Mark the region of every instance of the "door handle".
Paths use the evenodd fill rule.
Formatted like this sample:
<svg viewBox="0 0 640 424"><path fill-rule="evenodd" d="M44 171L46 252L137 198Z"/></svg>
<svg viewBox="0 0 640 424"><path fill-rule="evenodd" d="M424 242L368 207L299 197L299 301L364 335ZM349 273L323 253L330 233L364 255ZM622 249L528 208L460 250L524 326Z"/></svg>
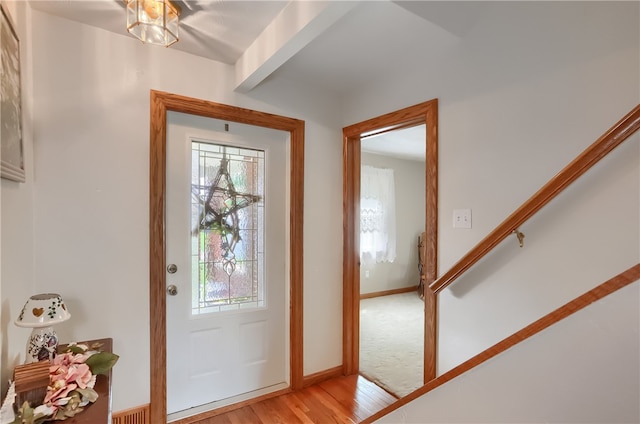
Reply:
<svg viewBox="0 0 640 424"><path fill-rule="evenodd" d="M177 286L172 284L168 286L167 287L167 292L170 296L174 296L177 295L178 291Z"/></svg>

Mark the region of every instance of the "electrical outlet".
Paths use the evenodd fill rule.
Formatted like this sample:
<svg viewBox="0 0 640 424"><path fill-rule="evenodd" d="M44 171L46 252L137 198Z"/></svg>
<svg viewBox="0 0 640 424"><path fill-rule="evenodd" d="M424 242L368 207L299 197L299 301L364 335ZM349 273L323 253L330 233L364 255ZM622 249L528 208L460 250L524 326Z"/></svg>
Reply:
<svg viewBox="0 0 640 424"><path fill-rule="evenodd" d="M472 228L472 218L471 209L454 209L453 212L453 228L459 228L468 229Z"/></svg>

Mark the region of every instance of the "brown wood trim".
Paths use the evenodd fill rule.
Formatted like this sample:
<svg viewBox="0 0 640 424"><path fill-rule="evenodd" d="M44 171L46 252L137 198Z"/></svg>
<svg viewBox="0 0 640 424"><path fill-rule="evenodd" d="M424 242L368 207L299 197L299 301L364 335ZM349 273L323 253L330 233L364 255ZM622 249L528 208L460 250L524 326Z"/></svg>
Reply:
<svg viewBox="0 0 640 424"><path fill-rule="evenodd" d="M150 298L150 350L150 417L155 422L166 420L166 298L165 293L166 281L165 236L164 229L165 219L164 210L166 188L165 183L166 142L166 105L159 93L151 91L150 144L150 203L149 207L150 235L150 280L149 284Z"/></svg>
<svg viewBox="0 0 640 424"><path fill-rule="evenodd" d="M383 291L369 293L361 294L360 296L360 300L391 295L412 292L417 291L416 285L415 286L407 287L387 290Z"/></svg>
<svg viewBox="0 0 640 424"><path fill-rule="evenodd" d="M390 129L426 124L426 179L425 198L426 264L425 271L427 284L433 282L437 276L437 252L438 146L438 100L434 99L429 101L402 109L343 128L343 225L344 229L343 242L343 363L345 375L357 374L359 369L359 311L360 289L359 235L358 230L360 183L360 140L363 135L384 132ZM436 359L425 357L425 369L431 367L427 363ZM426 347L424 352L436 352L435 346ZM435 338L428 338L429 343L435 342Z"/></svg>
<svg viewBox="0 0 640 424"><path fill-rule="evenodd" d="M289 120L291 121L285 129L290 132L291 159L290 204L290 334L291 389L296 390L303 388L303 307L304 303L303 292L304 287L303 282L304 277L303 268L304 239L303 234L304 190L304 146L305 122L301 120Z"/></svg>
<svg viewBox="0 0 640 424"><path fill-rule="evenodd" d="M360 165L360 136L349 136L345 135L343 149L343 225L345 229L343 236L343 364L345 375L357 374L359 370L359 328L360 324L359 309L360 282L359 277L359 233L355 230L358 226L358 217L360 185L359 175Z"/></svg>
<svg viewBox="0 0 640 424"><path fill-rule="evenodd" d="M438 126L438 101L435 99L427 103L425 121L427 125L426 157L425 182L426 191L425 195L426 205L426 215L425 230L426 234L425 249L425 268L424 272L426 280L424 285L430 285L437 277L438 216L438 147L439 143Z"/></svg>
<svg viewBox="0 0 640 424"><path fill-rule="evenodd" d="M374 129L361 134L361 140L369 137L381 135L390 132L394 131L413 127L419 125L423 123L422 117L417 119L413 119L409 121L403 122L399 124ZM365 125L371 122L369 121L365 121Z"/></svg>
<svg viewBox="0 0 640 424"><path fill-rule="evenodd" d="M438 297L433 290L425 285L423 299L425 304L424 343L424 355L425 359L424 374L424 383L428 382L436 378L437 368L437 313Z"/></svg>
<svg viewBox="0 0 640 424"><path fill-rule="evenodd" d="M343 370L343 366L338 366L333 368L332 368L309 375L304 377L304 381L303 385L305 388L322 382L330 379L340 377L344 375Z"/></svg>
<svg viewBox="0 0 640 424"><path fill-rule="evenodd" d="M150 264L150 346L154 347L150 351L150 412L151 422L165 422L167 413L166 406L166 307L165 219L166 112L171 111L180 112L286 131L290 133L291 156L290 215L290 348L291 388L300 389L303 385L303 219L304 193L304 139L305 123L301 120L152 90L150 102Z"/></svg>
<svg viewBox="0 0 640 424"><path fill-rule="evenodd" d="M528 200L508 217L446 272L431 285L432 289L437 293L452 283L468 269L480 260L503 240L510 235L533 215L578 178L640 128L640 105L638 105L600 137L539 190Z"/></svg>
<svg viewBox="0 0 640 424"><path fill-rule="evenodd" d="M376 413L361 423L372 423L391 412L412 401L481 364L558 322L578 311L624 287L640 279L640 263L639 263L553 311L517 332L501 341L437 378L430 381L421 388Z"/></svg>
<svg viewBox="0 0 640 424"><path fill-rule="evenodd" d="M113 414L112 424L151 424L149 417L149 404L148 404L128 409L127 410L119 411Z"/></svg>

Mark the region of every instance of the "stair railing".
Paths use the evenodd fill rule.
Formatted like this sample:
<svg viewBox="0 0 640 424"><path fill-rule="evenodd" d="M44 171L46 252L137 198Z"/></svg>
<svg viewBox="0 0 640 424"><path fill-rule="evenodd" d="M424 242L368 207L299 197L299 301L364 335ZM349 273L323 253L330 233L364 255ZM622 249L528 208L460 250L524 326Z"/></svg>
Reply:
<svg viewBox="0 0 640 424"><path fill-rule="evenodd" d="M436 379L437 370L438 294L452 283L483 258L511 234L515 234L522 246L524 236L518 228L572 183L633 134L640 129L640 103L586 149L508 217L440 277L424 288L425 318L424 336L425 334L424 353L425 360L424 369L424 382Z"/></svg>
<svg viewBox="0 0 640 424"><path fill-rule="evenodd" d="M567 187L633 134L640 128L640 103L577 157L500 224L438 279L431 283L429 287L431 294L435 295L451 284L460 276L480 260L507 237L515 233L522 244L521 234L518 229L523 224L538 211L547 204Z"/></svg>
<svg viewBox="0 0 640 424"><path fill-rule="evenodd" d="M560 320L579 309L640 278L640 264L636 265L547 315L516 333L461 364L441 376L436 376L437 338L437 314L439 293L483 258L510 235L515 234L522 246L524 236L518 228L566 188L632 135L640 129L640 103L586 149L508 217L440 277L424 288L425 318L425 337L424 352L425 360L424 377L425 385L421 388L364 420L368 424L463 373Z"/></svg>

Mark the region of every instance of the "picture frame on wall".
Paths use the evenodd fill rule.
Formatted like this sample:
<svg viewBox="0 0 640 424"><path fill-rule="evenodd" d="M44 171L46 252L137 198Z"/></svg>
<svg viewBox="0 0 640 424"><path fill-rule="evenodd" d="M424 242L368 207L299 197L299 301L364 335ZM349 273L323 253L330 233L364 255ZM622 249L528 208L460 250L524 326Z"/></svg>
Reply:
<svg viewBox="0 0 640 424"><path fill-rule="evenodd" d="M1 128L0 141L0 177L19 182L25 182L24 152L22 130L21 79L19 40L12 21L4 5L0 5L1 12L0 21L0 40L1 68L0 79L1 83L0 94L1 109L0 114L0 124Z"/></svg>

